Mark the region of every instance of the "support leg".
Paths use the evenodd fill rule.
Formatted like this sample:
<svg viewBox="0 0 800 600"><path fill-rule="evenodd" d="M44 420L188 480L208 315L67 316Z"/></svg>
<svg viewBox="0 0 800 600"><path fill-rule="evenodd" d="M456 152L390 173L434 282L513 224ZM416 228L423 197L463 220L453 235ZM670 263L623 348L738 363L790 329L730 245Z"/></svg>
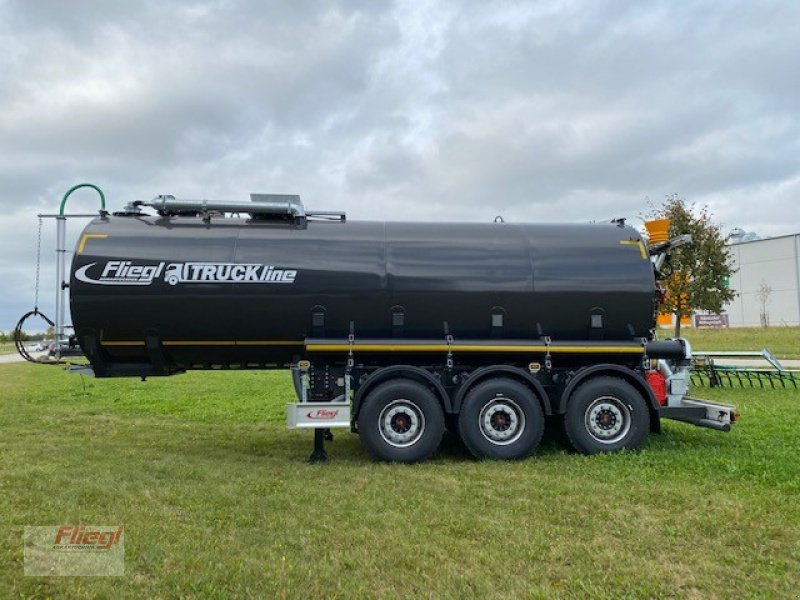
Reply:
<svg viewBox="0 0 800 600"><path fill-rule="evenodd" d="M309 463L327 462L328 458L327 454L324 448L324 430L320 428L314 430L314 448L308 460Z"/></svg>

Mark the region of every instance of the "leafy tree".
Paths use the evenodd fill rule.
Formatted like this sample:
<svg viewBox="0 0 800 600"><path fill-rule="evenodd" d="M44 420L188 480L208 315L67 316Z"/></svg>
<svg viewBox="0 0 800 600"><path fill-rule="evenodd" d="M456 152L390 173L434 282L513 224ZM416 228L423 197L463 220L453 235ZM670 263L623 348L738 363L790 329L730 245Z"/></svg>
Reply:
<svg viewBox="0 0 800 600"><path fill-rule="evenodd" d="M8 339L5 333L6 332L0 331L0 343L3 343L7 341Z"/></svg>
<svg viewBox="0 0 800 600"><path fill-rule="evenodd" d="M671 274L662 281L666 294L661 309L676 315L675 336L680 336L681 318L690 316L696 309L718 313L737 295L729 287L730 276L732 272L730 251L718 225L712 222L712 216L707 207L698 208L693 204L689 204L677 194L666 196L663 206L655 208L652 217L670 219L669 235L671 239L683 234L691 234L693 243L680 246L672 251L671 262Z"/></svg>

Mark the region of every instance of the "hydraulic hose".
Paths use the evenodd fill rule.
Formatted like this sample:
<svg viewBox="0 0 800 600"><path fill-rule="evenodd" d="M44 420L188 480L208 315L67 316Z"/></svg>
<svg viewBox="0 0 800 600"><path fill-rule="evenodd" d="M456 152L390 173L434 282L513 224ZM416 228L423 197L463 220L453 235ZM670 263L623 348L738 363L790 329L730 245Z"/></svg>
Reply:
<svg viewBox="0 0 800 600"><path fill-rule="evenodd" d="M38 364L64 364L60 361L56 360L39 360L33 357L25 347L25 342L23 339L23 327L26 321L31 317L38 316L48 323L51 328L55 326L54 322L41 312L37 308L26 313L21 317L13 331L13 337L15 346L18 353L27 361Z"/></svg>
<svg viewBox="0 0 800 600"><path fill-rule="evenodd" d="M83 188L90 188L95 190L100 195L101 210L105 210L105 195L99 187L90 183L81 183L72 187L64 194L60 206L59 215L64 215L65 206L70 195L77 190Z"/></svg>

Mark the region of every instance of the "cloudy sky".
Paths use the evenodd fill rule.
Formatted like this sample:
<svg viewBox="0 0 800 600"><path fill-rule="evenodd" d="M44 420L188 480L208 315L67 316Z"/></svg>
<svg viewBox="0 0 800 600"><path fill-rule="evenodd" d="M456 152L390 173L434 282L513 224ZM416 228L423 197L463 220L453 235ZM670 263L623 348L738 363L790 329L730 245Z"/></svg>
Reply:
<svg viewBox="0 0 800 600"><path fill-rule="evenodd" d="M53 211L64 191L75 182L94 181L106 191L111 209L164 192L185 197L245 199L250 191L299 193L309 208L347 210L349 218L488 221L498 213L513 221L583 221L636 215L671 192L710 207L721 223L769 235L800 232L800 2L587 1L487 2L245 2L145 2L0 0L0 329L8 329L33 302L36 212ZM43 309L52 311L53 222L46 224ZM88 192L77 196L73 210L95 209L96 199Z"/></svg>

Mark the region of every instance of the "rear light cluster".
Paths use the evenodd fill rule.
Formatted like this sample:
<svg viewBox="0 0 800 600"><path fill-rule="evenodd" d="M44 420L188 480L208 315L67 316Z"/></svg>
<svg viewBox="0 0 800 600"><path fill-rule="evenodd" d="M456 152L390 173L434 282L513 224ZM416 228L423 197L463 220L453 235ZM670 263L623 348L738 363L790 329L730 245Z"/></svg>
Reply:
<svg viewBox="0 0 800 600"><path fill-rule="evenodd" d="M666 406L667 402L666 384L666 380L663 374L656 370L649 370L646 374L646 379L657 401L660 406Z"/></svg>

